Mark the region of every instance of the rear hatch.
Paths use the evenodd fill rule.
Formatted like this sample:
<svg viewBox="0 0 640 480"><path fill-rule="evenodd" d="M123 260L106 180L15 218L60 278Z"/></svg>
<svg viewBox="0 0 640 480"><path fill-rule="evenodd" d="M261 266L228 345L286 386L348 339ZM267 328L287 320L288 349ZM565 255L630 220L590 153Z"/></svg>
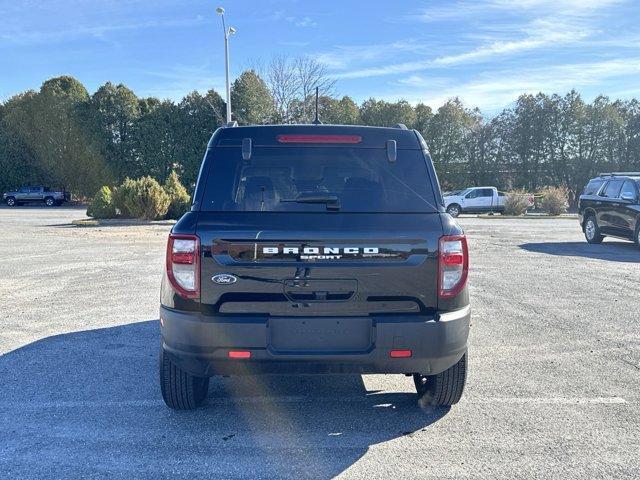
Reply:
<svg viewBox="0 0 640 480"><path fill-rule="evenodd" d="M292 129L286 135L271 127L226 129L215 137L208 151L196 194L199 207L197 230L203 250L201 266L201 305L203 312L213 315L279 318L306 317L306 334L314 332L313 318L333 317L338 326L342 318L351 322L365 321L373 315L416 314L432 313L437 307L437 249L443 226L437 208L439 192L430 161L413 132L393 129L361 129L344 133L326 132L326 127ZM348 338L349 345L359 340ZM306 335L312 343L315 335Z"/></svg>

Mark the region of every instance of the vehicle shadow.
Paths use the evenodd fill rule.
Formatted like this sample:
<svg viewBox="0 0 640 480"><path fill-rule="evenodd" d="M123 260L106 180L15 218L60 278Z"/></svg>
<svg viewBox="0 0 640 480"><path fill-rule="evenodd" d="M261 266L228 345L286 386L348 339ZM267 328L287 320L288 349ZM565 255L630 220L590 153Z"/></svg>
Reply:
<svg viewBox="0 0 640 480"><path fill-rule="evenodd" d="M157 355L159 346L159 329L156 320L108 328L71 333L45 338L0 356L0 377L4 381L0 393L0 467L8 478L31 476L42 477L121 476L128 478L193 475L220 478L242 477L263 478L329 478L339 474L359 460L371 446L422 430L446 415L447 409L422 410L412 392L368 391L360 375L231 377L213 379L206 404L194 412L174 412L163 405L159 392Z"/></svg>
<svg viewBox="0 0 640 480"><path fill-rule="evenodd" d="M619 262L640 262L640 250L631 242L618 241L606 239L603 244L589 244L586 242L553 242L527 243L520 245L522 249L533 252L561 256L567 256L588 258Z"/></svg>

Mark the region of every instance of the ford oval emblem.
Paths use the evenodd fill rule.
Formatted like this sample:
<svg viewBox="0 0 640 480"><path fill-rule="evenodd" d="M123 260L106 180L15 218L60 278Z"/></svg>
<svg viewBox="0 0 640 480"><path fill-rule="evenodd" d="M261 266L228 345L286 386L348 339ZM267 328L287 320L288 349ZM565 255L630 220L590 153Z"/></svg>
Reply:
<svg viewBox="0 0 640 480"><path fill-rule="evenodd" d="M212 280L213 282L219 284L232 284L236 282L238 280L236 276L229 274L218 274L214 276L213 275Z"/></svg>

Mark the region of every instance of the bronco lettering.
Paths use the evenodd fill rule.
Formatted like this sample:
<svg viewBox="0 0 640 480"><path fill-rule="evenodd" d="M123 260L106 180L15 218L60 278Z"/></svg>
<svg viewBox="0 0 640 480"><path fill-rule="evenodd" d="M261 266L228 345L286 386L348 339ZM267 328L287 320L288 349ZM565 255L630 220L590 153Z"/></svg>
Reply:
<svg viewBox="0 0 640 480"><path fill-rule="evenodd" d="M298 247L283 247L282 249L279 247L262 247L263 254L268 255L276 255L281 253L286 254L292 254L297 255L301 253L308 255L336 255L341 253L349 255L356 255L361 253L368 254L379 254L379 247L346 247L342 248L338 247L303 247L302 249Z"/></svg>

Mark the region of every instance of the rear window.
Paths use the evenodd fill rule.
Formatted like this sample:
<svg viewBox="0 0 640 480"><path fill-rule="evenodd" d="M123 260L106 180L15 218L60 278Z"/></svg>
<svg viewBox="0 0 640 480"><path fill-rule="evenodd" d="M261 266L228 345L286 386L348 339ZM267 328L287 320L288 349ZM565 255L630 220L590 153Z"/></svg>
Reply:
<svg viewBox="0 0 640 480"><path fill-rule="evenodd" d="M202 211L229 211L326 212L332 210L343 212L432 212L436 210L434 196L424 156L420 150L398 150L396 162L388 162L386 149L327 146L308 146L302 147L285 146L281 147L254 147L250 161L243 161L240 147L216 147L209 152L213 159L204 194Z"/></svg>
<svg viewBox="0 0 640 480"><path fill-rule="evenodd" d="M604 182L604 181L599 179L595 179L590 181L589 182L585 187L583 193L585 195L595 195Z"/></svg>
<svg viewBox="0 0 640 480"><path fill-rule="evenodd" d="M614 198L618 198L624 181L620 179L616 179L608 182L607 184L601 193L601 197Z"/></svg>

